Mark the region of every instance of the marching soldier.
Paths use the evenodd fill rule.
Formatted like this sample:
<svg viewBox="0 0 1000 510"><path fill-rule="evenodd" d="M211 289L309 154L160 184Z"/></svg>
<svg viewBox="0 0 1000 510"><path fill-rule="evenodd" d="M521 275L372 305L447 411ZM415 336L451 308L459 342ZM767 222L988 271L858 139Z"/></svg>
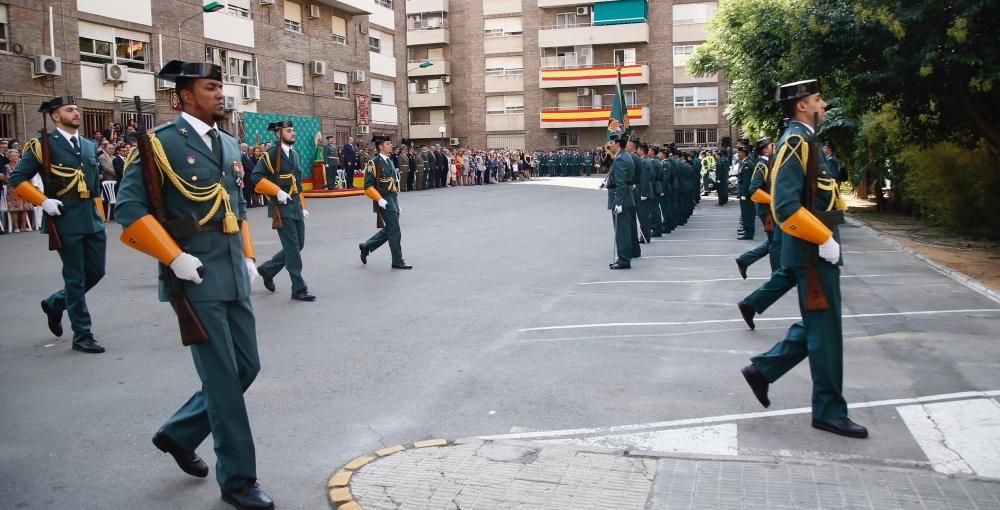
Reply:
<svg viewBox="0 0 1000 510"><path fill-rule="evenodd" d="M257 484L255 449L243 395L260 371L253 310L250 301L251 277L255 276L254 253L240 187L243 175L238 144L233 137L217 128L216 122L224 118L221 68L216 64L170 61L157 76L174 82L183 113L174 121L158 126L149 134L148 149L133 149L119 190L116 217L124 228L121 240L127 245L160 260L162 277L177 277L182 292L171 286L169 295L161 279L160 298L179 310L188 303L207 334L207 340L190 344L200 388L153 436L153 445L171 455L184 473L206 478L210 469L194 451L211 433L216 455L216 476L224 501L240 509L267 510L275 507L272 501ZM160 189L160 180L147 182L146 173L155 173L163 178L160 196L150 195L150 189ZM162 199L162 210L153 208Z"/></svg>
<svg viewBox="0 0 1000 510"><path fill-rule="evenodd" d="M282 249L269 260L260 265L257 270L266 289L271 292L275 292L274 278L283 268L287 269L291 282L291 299L306 302L316 301L316 297L308 293L308 288L301 274L303 267L301 253L305 243L304 220L310 216L301 192L302 156L292 147L296 141L293 122L286 120L270 124L267 129L275 134L279 142L264 153L254 169L251 176L256 192L273 198L268 209L268 216L273 218L272 227L277 230Z"/></svg>
<svg viewBox="0 0 1000 510"><path fill-rule="evenodd" d="M738 176L738 191L741 215L742 233L738 238L740 240L753 240L755 232L755 220L754 216L755 206L750 200L750 194L749 189L754 167L757 163L753 158L749 156L749 148L744 146L740 148L741 156L741 164Z"/></svg>
<svg viewBox="0 0 1000 510"><path fill-rule="evenodd" d="M400 210L397 197L399 181L399 173L388 157L392 150L392 143L389 137L374 136L372 140L380 154L365 168L365 194L373 201L380 224L385 223L371 238L359 245L361 261L367 265L367 256L388 241L392 259L391 268L408 270L413 268L403 260L401 249L401 234L399 222Z"/></svg>
<svg viewBox="0 0 1000 510"><path fill-rule="evenodd" d="M53 98L41 104L39 111L54 121L57 128L44 134L45 139L34 138L23 146L23 156L10 177L10 186L20 198L42 208L46 218L41 229L50 236L50 249L57 249L63 266L62 275L65 286L41 302L41 307L46 316L49 330L57 337L63 335L62 314L68 312L73 332L72 349L87 353L104 353L104 349L93 336L91 319L84 295L99 282L105 274L106 230L100 183L100 170L96 158L96 143L79 135L81 116L73 96ZM42 174L48 196L37 188L30 181L38 173Z"/></svg>
<svg viewBox="0 0 1000 510"><path fill-rule="evenodd" d="M775 221L787 238L782 240L782 267L792 271L796 278L802 320L792 325L785 338L766 353L754 356L742 372L756 397L765 407L769 406L768 387L801 361L808 357L813 381L812 402L812 427L848 437L866 438L869 431L848 418L848 407L843 395L843 347L840 280L841 252L838 227L843 221L844 200L839 197L837 183L818 150L815 131L824 117L826 104L821 97L818 80L806 80L779 86L777 98L786 114L792 121L780 140L771 178L771 209Z"/></svg>
<svg viewBox="0 0 1000 510"><path fill-rule="evenodd" d="M616 261L608 266L613 270L629 269L633 256L635 220L634 213L629 213L629 209L635 209L635 199L629 183L633 181L636 170L633 159L623 148L621 138L613 137L608 145L614 159L607 179L608 199L608 209L612 211L612 216L615 235Z"/></svg>
<svg viewBox="0 0 1000 510"><path fill-rule="evenodd" d="M323 152L326 169L326 189L334 189L337 187L339 160L338 148L335 142L335 136L326 136L327 143L324 147Z"/></svg>
<svg viewBox="0 0 1000 510"><path fill-rule="evenodd" d="M767 180L769 170L768 165L774 146L769 138L764 137L756 142L754 151L756 158L747 192L763 225L767 238L762 244L742 254L735 260L741 275L745 280L748 267L765 256L770 255L771 272L777 270L780 266L780 254L773 249L772 241L773 237L773 223L769 228L770 212L770 203L761 203L763 193L757 193Z"/></svg>

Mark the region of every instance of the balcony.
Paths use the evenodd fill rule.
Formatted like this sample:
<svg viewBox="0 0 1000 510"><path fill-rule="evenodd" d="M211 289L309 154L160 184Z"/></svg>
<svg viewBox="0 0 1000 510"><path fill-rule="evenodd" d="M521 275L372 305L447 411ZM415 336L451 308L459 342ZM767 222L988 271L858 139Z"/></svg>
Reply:
<svg viewBox="0 0 1000 510"><path fill-rule="evenodd" d="M485 79L485 93L516 92L524 92L524 85L523 74L510 74L508 75L487 75Z"/></svg>
<svg viewBox="0 0 1000 510"><path fill-rule="evenodd" d="M378 53L369 52L369 69L371 73L385 76L396 77L397 73L396 64L396 59L392 56L383 55Z"/></svg>
<svg viewBox="0 0 1000 510"><path fill-rule="evenodd" d="M673 25L673 40L675 44L679 42L699 42L707 40L706 22L700 20L687 20L690 22L675 22Z"/></svg>
<svg viewBox="0 0 1000 510"><path fill-rule="evenodd" d="M505 35L498 37L487 37L484 42L484 54L510 53L523 53L523 35Z"/></svg>
<svg viewBox="0 0 1000 510"><path fill-rule="evenodd" d="M446 129L443 138L450 138L452 135L452 129L450 124L442 123L418 122L418 123L409 123L409 137L415 139L441 139L442 137L439 128L443 125Z"/></svg>
<svg viewBox="0 0 1000 510"><path fill-rule="evenodd" d="M376 3L372 13L368 17L369 23L374 25L379 26L391 31L395 31L395 14L393 10Z"/></svg>
<svg viewBox="0 0 1000 510"><path fill-rule="evenodd" d="M368 15L374 12L375 4L370 0L314 0L310 3L316 3L326 5L345 12L352 15Z"/></svg>
<svg viewBox="0 0 1000 510"><path fill-rule="evenodd" d="M715 74L703 77L697 77L689 74L684 66L675 66L673 69L673 81L675 86L684 84L717 83L719 80L719 75Z"/></svg>
<svg viewBox="0 0 1000 510"><path fill-rule="evenodd" d="M433 65L425 68L420 68L419 65L429 59L422 59L424 60L409 61L407 67L408 71L407 75L410 77L421 77L445 75L450 75L451 73L449 60L443 59L432 59Z"/></svg>
<svg viewBox="0 0 1000 510"><path fill-rule="evenodd" d="M407 46L433 45L443 45L450 44L450 35L447 27L437 27L439 28L407 29Z"/></svg>
<svg viewBox="0 0 1000 510"><path fill-rule="evenodd" d="M570 26L541 26L538 33L539 48L557 47L637 43L649 43L649 23L635 23L594 26L588 23L580 23Z"/></svg>
<svg viewBox="0 0 1000 510"><path fill-rule="evenodd" d="M406 0L406 14L412 14L430 12L449 12L449 0Z"/></svg>
<svg viewBox="0 0 1000 510"><path fill-rule="evenodd" d="M451 106L451 99L450 88L439 88L423 92L409 92L408 97L408 106L411 108L417 108L436 107L438 108Z"/></svg>
<svg viewBox="0 0 1000 510"><path fill-rule="evenodd" d="M495 114L487 113L485 120L485 132L521 131L524 131L524 113L501 113Z"/></svg>
<svg viewBox="0 0 1000 510"><path fill-rule="evenodd" d="M570 128L607 127L611 111L610 107L604 108L554 107L542 109L540 126L545 129L560 128ZM650 122L650 112L648 106L635 105L628 108L629 121L631 126L648 126Z"/></svg>
<svg viewBox="0 0 1000 510"><path fill-rule="evenodd" d="M561 88L607 86L615 85L617 81L617 72L614 64L606 64L590 66L575 66L549 67L545 64L554 64L557 57L543 58L539 82L541 88ZM637 64L632 65L622 66L621 73L623 85L649 84L651 79L648 64Z"/></svg>
<svg viewBox="0 0 1000 510"><path fill-rule="evenodd" d="M689 126L716 125L720 124L719 107L713 106L709 107L674 107L674 126Z"/></svg>

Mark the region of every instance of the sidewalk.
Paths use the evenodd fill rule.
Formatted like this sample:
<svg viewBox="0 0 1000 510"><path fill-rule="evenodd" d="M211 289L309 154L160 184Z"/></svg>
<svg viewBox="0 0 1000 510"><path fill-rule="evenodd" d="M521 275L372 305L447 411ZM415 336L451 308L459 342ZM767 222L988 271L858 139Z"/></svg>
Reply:
<svg viewBox="0 0 1000 510"><path fill-rule="evenodd" d="M540 443L470 439L453 442L438 440L388 448L354 460L329 480L331 506L340 510L481 510L496 509L557 510L762 509L865 509L909 508L1000 509L1000 480L945 476L926 470L799 460L791 458L663 455L650 452L630 452Z"/></svg>

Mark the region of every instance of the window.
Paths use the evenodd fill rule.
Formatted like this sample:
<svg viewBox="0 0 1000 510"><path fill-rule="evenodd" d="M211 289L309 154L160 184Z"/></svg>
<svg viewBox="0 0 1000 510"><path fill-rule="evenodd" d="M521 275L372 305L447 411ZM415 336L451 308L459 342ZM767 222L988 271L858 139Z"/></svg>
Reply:
<svg viewBox="0 0 1000 510"><path fill-rule="evenodd" d="M347 24L346 19L336 16L332 16L332 28L333 40L335 44L347 45Z"/></svg>
<svg viewBox="0 0 1000 510"><path fill-rule="evenodd" d="M394 82L376 79L371 79L371 91L370 99L372 103L375 103L391 105L395 104L395 87Z"/></svg>
<svg viewBox="0 0 1000 510"><path fill-rule="evenodd" d="M284 29L298 33L302 33L302 15L301 6L297 3L285 0L284 5Z"/></svg>
<svg viewBox="0 0 1000 510"><path fill-rule="evenodd" d="M246 85L250 85L254 84L254 67L252 55L230 50L206 46L205 51L205 62L212 63L218 65L222 68L225 82Z"/></svg>
<svg viewBox="0 0 1000 510"><path fill-rule="evenodd" d="M636 48L625 48L623 49L615 49L613 52L613 62L623 65L632 65L636 64Z"/></svg>
<svg viewBox="0 0 1000 510"><path fill-rule="evenodd" d="M496 38L523 35L522 17L509 17L507 18L492 18L484 20L484 34L486 38Z"/></svg>
<svg viewBox="0 0 1000 510"><path fill-rule="evenodd" d="M286 61L286 79L287 89L290 91L298 91L300 92L304 90L304 64L288 61Z"/></svg>
<svg viewBox="0 0 1000 510"><path fill-rule="evenodd" d="M16 107L14 103L0 103L0 139L7 139L16 138L15 134L16 132Z"/></svg>
<svg viewBox="0 0 1000 510"><path fill-rule="evenodd" d="M679 145L692 145L696 144L701 145L718 144L718 130L713 128L704 128L702 129L683 129L675 130L675 143Z"/></svg>
<svg viewBox="0 0 1000 510"><path fill-rule="evenodd" d="M227 8L229 14L247 19L251 19L251 11L247 8L231 4Z"/></svg>
<svg viewBox="0 0 1000 510"><path fill-rule="evenodd" d="M448 28L448 12L426 12L424 13L412 14L407 16L407 30L439 29Z"/></svg>
<svg viewBox="0 0 1000 510"><path fill-rule="evenodd" d="M706 23L715 13L717 9L717 2L705 2L703 3L677 4L673 5L673 24L689 24Z"/></svg>
<svg viewBox="0 0 1000 510"><path fill-rule="evenodd" d="M380 6L390 9L394 8L393 7L393 3L392 0L375 0L375 3Z"/></svg>
<svg viewBox="0 0 1000 510"><path fill-rule="evenodd" d="M348 87L348 77L347 72L335 71L333 72L334 92L334 96L338 98L349 98Z"/></svg>
<svg viewBox="0 0 1000 510"><path fill-rule="evenodd" d="M556 28L571 28L577 26L577 17L576 13L561 13L556 15Z"/></svg>
<svg viewBox="0 0 1000 510"><path fill-rule="evenodd" d="M524 95L506 95L502 96L487 96L487 114L515 114L524 112Z"/></svg>
<svg viewBox="0 0 1000 510"><path fill-rule="evenodd" d="M118 28L100 25L80 21L79 26L79 44L81 61L101 64L114 63L137 69L147 69L149 54L149 35Z"/></svg>
<svg viewBox="0 0 1000 510"><path fill-rule="evenodd" d="M685 66L687 61L693 53L695 46L693 45L683 45L679 46L673 46L673 51L674 67L680 67Z"/></svg>
<svg viewBox="0 0 1000 510"><path fill-rule="evenodd" d="M7 6L5 5L0 5L0 51L9 51L9 42Z"/></svg>
<svg viewBox="0 0 1000 510"><path fill-rule="evenodd" d="M718 106L718 87L679 87L674 89L674 103L675 107L699 107Z"/></svg>
<svg viewBox="0 0 1000 510"><path fill-rule="evenodd" d="M408 92L414 94L441 93L446 91L445 86L441 79L436 79L418 80L414 79L409 81L408 86Z"/></svg>
<svg viewBox="0 0 1000 510"><path fill-rule="evenodd" d="M91 109L85 108L81 110L81 123L80 132L85 134L102 132L105 127L113 120L113 110L109 109Z"/></svg>
<svg viewBox="0 0 1000 510"><path fill-rule="evenodd" d="M558 143L560 147L574 147L579 146L579 138L578 133L574 132L569 132L567 133L558 133Z"/></svg>
<svg viewBox="0 0 1000 510"><path fill-rule="evenodd" d="M505 112L504 101L503 96L489 96L486 98L487 114L501 114Z"/></svg>
<svg viewBox="0 0 1000 510"><path fill-rule="evenodd" d="M489 57L485 59L486 63L485 75L489 76L523 75L523 56L511 56L509 57Z"/></svg>
<svg viewBox="0 0 1000 510"><path fill-rule="evenodd" d="M369 46L370 52L376 53L380 53L381 49L381 40L375 37L369 36Z"/></svg>
<svg viewBox="0 0 1000 510"><path fill-rule="evenodd" d="M121 123L126 127L130 122L135 121L146 127L151 128L156 125L155 122L155 118L153 113L143 113L141 117L135 112L122 112L121 117Z"/></svg>

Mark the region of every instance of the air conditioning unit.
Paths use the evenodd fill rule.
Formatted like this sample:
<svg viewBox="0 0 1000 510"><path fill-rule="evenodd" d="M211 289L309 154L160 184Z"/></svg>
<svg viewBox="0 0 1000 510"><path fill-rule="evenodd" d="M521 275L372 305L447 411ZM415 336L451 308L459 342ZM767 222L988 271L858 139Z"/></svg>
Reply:
<svg viewBox="0 0 1000 510"><path fill-rule="evenodd" d="M309 5L309 13L308 17L311 18L319 18L320 16L320 9L318 5Z"/></svg>
<svg viewBox="0 0 1000 510"><path fill-rule="evenodd" d="M358 125L355 129L355 134L358 135L368 135L370 131L370 126L368 125Z"/></svg>
<svg viewBox="0 0 1000 510"><path fill-rule="evenodd" d="M452 146L458 146L460 142L459 139L460 138L450 138L449 140L449 144Z"/></svg>
<svg viewBox="0 0 1000 510"><path fill-rule="evenodd" d="M232 111L236 110L236 100L235 96L224 96L224 111Z"/></svg>
<svg viewBox="0 0 1000 510"><path fill-rule="evenodd" d="M128 72L127 67L119 64L104 64L104 81L106 82L123 83L128 81Z"/></svg>
<svg viewBox="0 0 1000 510"><path fill-rule="evenodd" d="M33 77L52 76L62 76L62 67L61 58L47 55L39 55L34 57L33 62Z"/></svg>
<svg viewBox="0 0 1000 510"><path fill-rule="evenodd" d="M365 82L365 71L361 70L352 71L351 76L352 82L356 83Z"/></svg>
<svg viewBox="0 0 1000 510"><path fill-rule="evenodd" d="M441 78L443 83L451 83L451 77L450 75L446 75Z"/></svg>
<svg viewBox="0 0 1000 510"><path fill-rule="evenodd" d="M259 87L251 85L245 85L243 88L243 98L247 100L254 101L260 101L260 91Z"/></svg>
<svg viewBox="0 0 1000 510"><path fill-rule="evenodd" d="M162 91L167 90L171 90L175 89L175 84L171 81L163 79L156 79L156 90Z"/></svg>
<svg viewBox="0 0 1000 510"><path fill-rule="evenodd" d="M590 11L588 6L582 6L576 8L576 14L579 16L585 16L590 14Z"/></svg>
<svg viewBox="0 0 1000 510"><path fill-rule="evenodd" d="M309 62L309 72L311 76L324 76L326 73L326 61L320 61L316 60Z"/></svg>
<svg viewBox="0 0 1000 510"><path fill-rule="evenodd" d="M591 90L588 88L578 88L577 91L577 97L586 97L591 95Z"/></svg>
<svg viewBox="0 0 1000 510"><path fill-rule="evenodd" d="M260 5L264 6L265 5L275 5L275 0L260 0Z"/></svg>

